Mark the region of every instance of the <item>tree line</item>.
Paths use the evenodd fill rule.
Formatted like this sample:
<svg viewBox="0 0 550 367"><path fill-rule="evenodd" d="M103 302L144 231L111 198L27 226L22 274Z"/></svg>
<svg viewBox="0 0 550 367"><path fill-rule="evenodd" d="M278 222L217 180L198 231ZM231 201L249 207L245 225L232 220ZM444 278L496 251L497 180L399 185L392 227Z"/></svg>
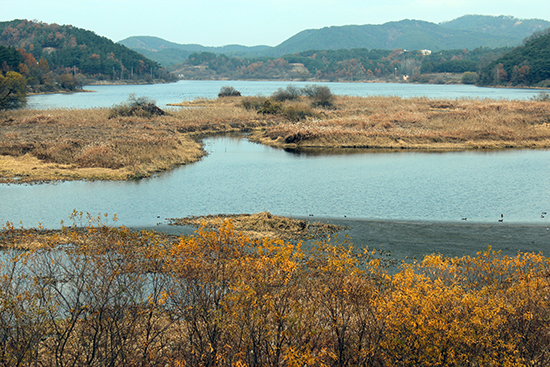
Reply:
<svg viewBox="0 0 550 367"><path fill-rule="evenodd" d="M472 50L462 49L432 52L428 50L414 51L400 49L388 50L349 49L331 50L313 50L295 53L276 58L260 57L244 59L206 52L191 54L185 63L171 67L185 79L217 79L222 78L245 79L312 80L344 81L393 80L424 83L433 81L430 75L449 73L463 75L462 83L494 86L498 85L511 86L529 86L550 87L550 29L537 32L525 39L522 45L516 48L506 47L497 48L479 47Z"/></svg>
<svg viewBox="0 0 550 367"><path fill-rule="evenodd" d="M463 73L468 72L479 73L481 69L511 48L492 49L479 47L473 50L450 50L431 53L424 51L409 51L400 49L390 50L347 49L335 50L313 50L287 55L277 58L260 57L252 58L241 58L208 52L194 53L190 55L185 63L173 66L170 69L185 79L214 79L218 78L255 79L307 80L311 79L335 81L358 81L382 79L404 80L412 77L411 81L419 81L421 75L437 73Z"/></svg>

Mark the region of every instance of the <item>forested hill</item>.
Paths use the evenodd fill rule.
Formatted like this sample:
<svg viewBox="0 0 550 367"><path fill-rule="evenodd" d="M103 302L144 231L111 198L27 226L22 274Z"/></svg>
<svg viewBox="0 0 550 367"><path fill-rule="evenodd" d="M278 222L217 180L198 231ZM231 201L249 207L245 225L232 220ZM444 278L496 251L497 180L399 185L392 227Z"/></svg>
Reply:
<svg viewBox="0 0 550 367"><path fill-rule="evenodd" d="M526 37L536 32L550 27L550 22L542 19L519 19L512 16L503 16L464 15L451 21L439 23L443 27L447 28L467 30L495 35L505 36L512 40L516 40L518 44Z"/></svg>
<svg viewBox="0 0 550 367"><path fill-rule="evenodd" d="M433 23L416 20L403 20L396 22L391 22L380 25L351 25L302 31L274 48L272 51L277 54L285 54L298 52L308 49L326 50L344 48L348 49L355 48L381 49L392 50L398 48L412 50L428 49L434 51L452 49L472 49L478 47L499 47L516 45L517 41L502 36L482 33L465 30L447 28Z"/></svg>
<svg viewBox="0 0 550 367"><path fill-rule="evenodd" d="M524 44L503 55L495 61L491 63L482 70L479 81L481 85L530 86L550 87L550 28L544 31L534 33Z"/></svg>
<svg viewBox="0 0 550 367"><path fill-rule="evenodd" d="M256 54L270 47L262 45L258 46L229 45L214 47L204 46L197 44L180 44L168 41L158 37L146 36L136 36L127 38L119 42L120 43L130 48L142 50L143 49L151 51L157 51L165 49L180 49L192 52L208 52L228 54L238 55L239 54Z"/></svg>
<svg viewBox="0 0 550 367"><path fill-rule="evenodd" d="M376 25L351 25L304 30L274 47L263 46L249 47L234 45L218 47L206 47L194 44L178 44L155 37L141 36L129 37L119 42L166 66L182 63L192 53L209 52L234 57L259 57L263 56L276 57L312 50L331 50L360 48L390 50L398 49L409 50L420 50L425 49L433 51L461 49L514 47L520 44L522 40L533 33L550 27L550 21L538 19L520 19L510 16L466 15L454 20L438 24L417 20L405 20Z"/></svg>
<svg viewBox="0 0 550 367"><path fill-rule="evenodd" d="M46 23L24 20L14 20L0 23L0 46L9 46L14 47L36 60L45 60L50 70L59 73L64 71L100 79L107 79L150 78L152 73L158 72L159 64L132 50L123 45L114 42L93 32L68 25L46 24Z"/></svg>
<svg viewBox="0 0 550 367"><path fill-rule="evenodd" d="M377 25L370 24L364 25L351 25L302 31L274 48L277 54L293 53L312 49L323 50L344 48L348 49L355 48L381 49L390 50L397 49L416 50L427 49L433 51L460 49L467 49L471 50L478 47L488 47L492 48L516 46L520 44L522 40L533 33L550 27L550 21L538 19L520 19L509 16L497 16L467 15L451 21L437 24L419 20L404 20Z"/></svg>
<svg viewBox="0 0 550 367"><path fill-rule="evenodd" d="M262 45L258 46L227 45L216 47L210 47L197 44L180 44L168 41L159 37L145 36L132 36L118 42L166 66L181 63L192 53L210 52L210 53L230 55L234 57L252 57L263 54L267 50L271 49L271 47Z"/></svg>

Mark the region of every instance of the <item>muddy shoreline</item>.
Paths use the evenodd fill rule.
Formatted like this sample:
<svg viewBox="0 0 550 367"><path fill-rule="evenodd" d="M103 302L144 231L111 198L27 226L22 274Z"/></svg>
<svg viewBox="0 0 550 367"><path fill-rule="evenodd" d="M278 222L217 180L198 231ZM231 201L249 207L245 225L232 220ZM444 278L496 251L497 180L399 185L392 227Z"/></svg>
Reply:
<svg viewBox="0 0 550 367"><path fill-rule="evenodd" d="M456 257L468 255L472 256L489 248L496 251L501 251L503 255L513 255L519 252L533 252L545 255L550 254L550 224L485 223L463 222L432 222L410 221L371 220L331 218L301 218L297 217L293 219L304 219L312 221L318 221L349 228L331 236L341 242L347 238L357 248L369 247L384 251L394 259L406 259L415 258L421 260L425 255L439 253L445 256ZM192 235L197 228L192 226L174 226L166 224L161 224L145 228L173 235Z"/></svg>

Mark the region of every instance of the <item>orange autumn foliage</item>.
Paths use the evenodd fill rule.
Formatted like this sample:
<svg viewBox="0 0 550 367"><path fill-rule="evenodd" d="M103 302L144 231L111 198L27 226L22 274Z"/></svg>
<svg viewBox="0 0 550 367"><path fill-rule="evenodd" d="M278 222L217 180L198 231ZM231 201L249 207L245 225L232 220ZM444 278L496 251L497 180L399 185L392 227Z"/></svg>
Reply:
<svg viewBox="0 0 550 367"><path fill-rule="evenodd" d="M8 224L0 234L4 249L0 270L0 364L55 366L79 365L98 366L267 366L543 366L549 363L550 288L548 260L540 254L524 253L506 257L490 249L475 256L452 258L436 255L427 256L421 261L386 272L373 252L357 250L345 241L322 241L309 245L274 239L252 240L234 231L230 219L217 229L200 228L193 236L175 238L157 233L104 225L97 218L80 216L80 225L41 233ZM34 250L23 251L14 249L21 242L42 244Z"/></svg>

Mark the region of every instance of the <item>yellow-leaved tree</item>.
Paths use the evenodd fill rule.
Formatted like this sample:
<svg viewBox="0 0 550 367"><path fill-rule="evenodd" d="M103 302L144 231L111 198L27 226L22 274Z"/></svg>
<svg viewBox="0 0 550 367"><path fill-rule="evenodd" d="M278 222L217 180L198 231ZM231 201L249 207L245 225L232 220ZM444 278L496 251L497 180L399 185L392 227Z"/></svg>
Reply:
<svg viewBox="0 0 550 367"><path fill-rule="evenodd" d="M23 108L26 104L26 82L24 77L19 73L12 71L8 71L5 76L0 73L0 110L9 110Z"/></svg>

